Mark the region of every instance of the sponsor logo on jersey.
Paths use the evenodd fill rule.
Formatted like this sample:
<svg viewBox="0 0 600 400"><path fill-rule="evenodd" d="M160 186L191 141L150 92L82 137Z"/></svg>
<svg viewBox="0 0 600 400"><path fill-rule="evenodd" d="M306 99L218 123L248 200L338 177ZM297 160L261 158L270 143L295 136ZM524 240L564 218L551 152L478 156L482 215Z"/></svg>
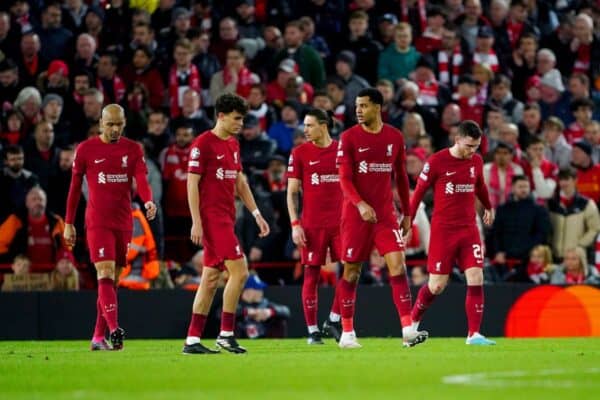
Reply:
<svg viewBox="0 0 600 400"><path fill-rule="evenodd" d="M115 183L124 183L129 181L128 176L127 174L106 174L102 171L98 173L98 183L100 184Z"/></svg>
<svg viewBox="0 0 600 400"><path fill-rule="evenodd" d="M231 179L236 179L237 177L237 171L235 170L227 170L222 168L218 168L216 171L216 177L218 180Z"/></svg>
<svg viewBox="0 0 600 400"><path fill-rule="evenodd" d="M363 174L370 173L388 173L392 172L393 168L391 163L369 163L363 160L359 164L358 172Z"/></svg>
<svg viewBox="0 0 600 400"><path fill-rule="evenodd" d="M338 183L339 181L339 175L335 174L329 174L319 175L318 173L314 173L312 174L311 175L311 184L314 185L318 185L324 183Z"/></svg>
<svg viewBox="0 0 600 400"><path fill-rule="evenodd" d="M447 182L445 186L445 194L464 193L470 193L475 191L475 185L473 184L454 184L451 182Z"/></svg>

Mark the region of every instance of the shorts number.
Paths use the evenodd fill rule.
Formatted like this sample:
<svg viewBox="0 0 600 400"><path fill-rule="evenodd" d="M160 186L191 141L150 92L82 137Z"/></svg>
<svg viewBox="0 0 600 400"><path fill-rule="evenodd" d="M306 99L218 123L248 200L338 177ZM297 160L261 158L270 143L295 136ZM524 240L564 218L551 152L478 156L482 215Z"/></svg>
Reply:
<svg viewBox="0 0 600 400"><path fill-rule="evenodd" d="M482 259L483 257L482 249L481 245L475 244L472 245L473 250L473 254L476 259Z"/></svg>
<svg viewBox="0 0 600 400"><path fill-rule="evenodd" d="M401 244L402 243L403 243L402 233L401 230L397 230L393 229L392 232L393 232L396 239L396 242Z"/></svg>

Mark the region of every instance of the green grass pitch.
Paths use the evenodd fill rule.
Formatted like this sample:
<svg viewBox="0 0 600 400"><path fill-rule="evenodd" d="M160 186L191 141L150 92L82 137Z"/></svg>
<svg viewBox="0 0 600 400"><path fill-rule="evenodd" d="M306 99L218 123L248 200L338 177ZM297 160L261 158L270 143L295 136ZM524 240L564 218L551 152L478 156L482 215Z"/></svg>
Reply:
<svg viewBox="0 0 600 400"><path fill-rule="evenodd" d="M404 350L399 339L362 339L362 349L340 350L331 339L323 346L308 346L303 339L242 341L249 351L246 355L221 354L208 356L185 356L181 354L182 340L127 340L122 352L90 352L86 341L24 342L0 342L0 399L83 399L96 400L145 399L193 400L208 399L232 400L261 399L289 400L336 399L458 399L462 400L553 399L600 399L600 339L536 339L522 340L500 339L495 347L469 347L464 344L464 339L432 339L414 348ZM213 345L212 340L206 338L203 343Z"/></svg>

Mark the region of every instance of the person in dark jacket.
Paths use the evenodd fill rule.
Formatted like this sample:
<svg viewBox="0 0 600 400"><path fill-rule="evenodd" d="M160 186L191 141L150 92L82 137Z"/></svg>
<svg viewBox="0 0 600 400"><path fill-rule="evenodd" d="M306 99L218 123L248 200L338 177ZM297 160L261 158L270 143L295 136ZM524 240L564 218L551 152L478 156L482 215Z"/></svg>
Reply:
<svg viewBox="0 0 600 400"><path fill-rule="evenodd" d="M524 269L532 248L540 244L545 244L550 230L550 221L548 211L543 207L535 203L531 194L529 179L523 175L517 175L512 178L512 198L504 204L498 207L492 230L493 251L495 252L494 261L498 266L506 266L509 260L519 260L515 274L515 278L525 280Z"/></svg>
<svg viewBox="0 0 600 400"><path fill-rule="evenodd" d="M240 141L240 153L245 172L249 176L258 171L266 169L269 160L275 153L277 146L275 141L267 136L260 126L258 118L251 114L245 115L242 131L242 135Z"/></svg>

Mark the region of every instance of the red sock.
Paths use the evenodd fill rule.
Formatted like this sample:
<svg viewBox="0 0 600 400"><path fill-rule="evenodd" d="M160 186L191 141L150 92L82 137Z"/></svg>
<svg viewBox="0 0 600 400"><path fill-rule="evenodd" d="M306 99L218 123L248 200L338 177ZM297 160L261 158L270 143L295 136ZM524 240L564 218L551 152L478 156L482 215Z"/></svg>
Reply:
<svg viewBox="0 0 600 400"><path fill-rule="evenodd" d="M234 332L235 314L223 311L222 313L221 320L221 331L230 332Z"/></svg>
<svg viewBox="0 0 600 400"><path fill-rule="evenodd" d="M321 266L306 266L304 270L304 278L302 290L302 302L305 319L307 326L312 326L317 325L317 304L318 299L317 288L319 280Z"/></svg>
<svg viewBox="0 0 600 400"><path fill-rule="evenodd" d="M340 291L339 300L341 308L341 313L343 332L349 332L353 331L353 320L355 308L356 290L357 284L348 282L345 279L341 279L338 287Z"/></svg>
<svg viewBox="0 0 600 400"><path fill-rule="evenodd" d="M341 315L339 298L340 294L340 282L342 281L341 279L337 281L334 297L331 309L331 313L338 314L336 315Z"/></svg>
<svg viewBox="0 0 600 400"><path fill-rule="evenodd" d="M101 307L99 297L97 300L97 317L93 337L93 341L97 342L103 340L105 337L105 332L107 328L107 324L102 312L102 308Z"/></svg>
<svg viewBox="0 0 600 400"><path fill-rule="evenodd" d="M113 279L107 278L102 278L98 280L98 294L100 305L102 309L102 312L111 333L118 328L118 323L117 319L118 315L117 297Z"/></svg>
<svg viewBox="0 0 600 400"><path fill-rule="evenodd" d="M406 327L412 325L411 310L412 306L411 301L411 293L408 284L408 279L406 274L401 274L403 275L390 276L390 281L393 300L397 310L401 323L402 327Z"/></svg>
<svg viewBox="0 0 600 400"><path fill-rule="evenodd" d="M467 291L465 305L468 323L469 336L476 332L479 332L484 310L484 299L483 286L467 286Z"/></svg>
<svg viewBox="0 0 600 400"><path fill-rule="evenodd" d="M437 297L431 291L427 283L425 283L421 288L418 293L416 301L412 310L411 317L413 321L421 321L423 315L435 299Z"/></svg>
<svg viewBox="0 0 600 400"><path fill-rule="evenodd" d="M193 313L190 324L188 330L187 336L196 337L201 337L207 319L207 315Z"/></svg>

